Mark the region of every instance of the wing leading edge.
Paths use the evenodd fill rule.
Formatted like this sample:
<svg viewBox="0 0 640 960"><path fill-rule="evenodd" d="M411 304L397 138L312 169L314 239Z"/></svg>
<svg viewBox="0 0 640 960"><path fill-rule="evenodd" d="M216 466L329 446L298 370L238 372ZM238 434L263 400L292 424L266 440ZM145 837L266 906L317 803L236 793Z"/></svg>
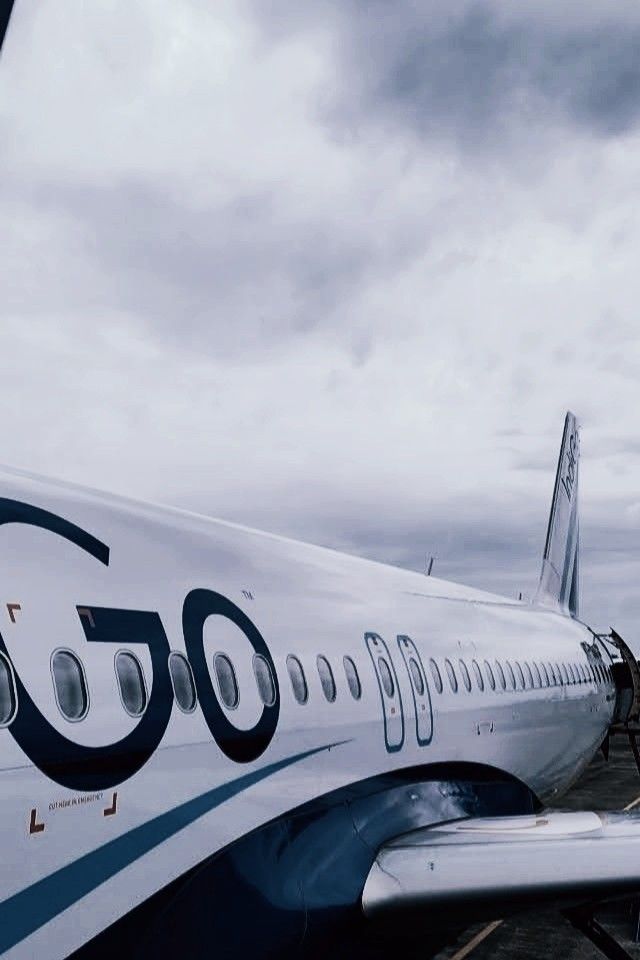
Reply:
<svg viewBox="0 0 640 960"><path fill-rule="evenodd" d="M464 820L414 831L388 842L378 852L363 890L362 905L366 917L385 919L442 912L449 908L488 917L502 915L507 909L542 903L552 904L611 898L640 888L640 813L545 812L538 815Z"/></svg>

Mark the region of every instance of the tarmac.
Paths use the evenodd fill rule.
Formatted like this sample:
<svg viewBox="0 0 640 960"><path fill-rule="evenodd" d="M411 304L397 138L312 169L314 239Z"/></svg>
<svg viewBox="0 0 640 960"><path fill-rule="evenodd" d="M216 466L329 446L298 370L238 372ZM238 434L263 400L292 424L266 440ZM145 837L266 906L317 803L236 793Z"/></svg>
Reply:
<svg viewBox="0 0 640 960"><path fill-rule="evenodd" d="M545 957L566 960L602 960L604 954L556 911L537 911L471 927L464 931L455 943L437 955L437 960L538 960ZM624 735L611 738L611 748L608 762L599 752L585 773L566 795L558 800L557 808L571 810L620 810L637 800L640 808L640 779L629 742ZM640 898L603 905L596 912L595 917L632 957L640 960L640 944L634 943Z"/></svg>

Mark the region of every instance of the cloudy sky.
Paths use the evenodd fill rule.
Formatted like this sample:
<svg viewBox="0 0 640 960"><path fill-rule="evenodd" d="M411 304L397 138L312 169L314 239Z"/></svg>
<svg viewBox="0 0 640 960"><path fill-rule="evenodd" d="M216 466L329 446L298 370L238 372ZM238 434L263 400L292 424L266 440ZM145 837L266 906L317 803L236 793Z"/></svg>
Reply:
<svg viewBox="0 0 640 960"><path fill-rule="evenodd" d="M4 463L235 520L416 569L435 553L437 574L513 595L535 590L564 412L573 408L582 422L583 613L598 628L614 624L640 648L640 267L640 9L637 2L504 2L336 0L307 4L285 0L64 0L18 0L0 62L0 429Z"/></svg>

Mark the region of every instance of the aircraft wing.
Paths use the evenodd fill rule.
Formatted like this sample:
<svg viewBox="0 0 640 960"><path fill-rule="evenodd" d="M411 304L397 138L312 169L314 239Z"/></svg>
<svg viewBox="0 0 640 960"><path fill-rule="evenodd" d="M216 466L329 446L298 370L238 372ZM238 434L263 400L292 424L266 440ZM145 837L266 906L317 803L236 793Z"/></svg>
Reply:
<svg viewBox="0 0 640 960"><path fill-rule="evenodd" d="M430 913L441 918L449 909L480 917L496 917L510 910L536 904L579 903L610 898L640 889L640 814L546 811L537 815L463 820L416 830L398 837L382 846L371 869L363 892L362 905L366 916L390 921L395 916L423 918Z"/></svg>

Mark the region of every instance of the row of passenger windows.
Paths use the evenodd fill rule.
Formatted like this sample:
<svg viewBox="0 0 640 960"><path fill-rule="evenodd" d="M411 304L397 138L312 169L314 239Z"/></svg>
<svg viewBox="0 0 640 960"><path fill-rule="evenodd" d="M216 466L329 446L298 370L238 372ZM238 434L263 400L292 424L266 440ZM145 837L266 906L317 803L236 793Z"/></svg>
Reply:
<svg viewBox="0 0 640 960"><path fill-rule="evenodd" d="M303 666L298 658L291 653L287 658L286 663L294 697L299 704L306 704L309 694L308 686ZM317 655L316 664L321 686L325 697L328 702L334 702L338 694L332 666L324 655ZM343 656L343 666L346 682L353 699L359 700L362 693L360 678L354 661L348 656Z"/></svg>
<svg viewBox="0 0 640 960"><path fill-rule="evenodd" d="M76 654L69 650L56 650L51 659L51 667L56 703L63 716L70 721L80 721L86 716L89 708L89 696L84 666ZM124 709L131 717L139 717L144 713L148 700L147 688L142 666L136 656L128 651L118 651L114 662L118 688ZM184 713L194 711L196 704L196 695L192 672L188 661L181 653L171 652L169 659L169 667L175 700ZM6 726L13 720L17 707L16 687L12 668L4 656L0 654L0 726Z"/></svg>
<svg viewBox="0 0 640 960"><path fill-rule="evenodd" d="M217 653L214 657L213 664L221 700L228 709L234 709L239 705L240 695L238 683L233 665L229 657L221 653ZM253 658L253 670L260 698L266 706L272 706L276 698L276 688L270 665L263 656L256 654Z"/></svg>
<svg viewBox="0 0 640 960"><path fill-rule="evenodd" d="M516 660L512 663L508 660L502 663L496 659L493 666L486 659L483 664L484 671L475 659L470 663L476 687L482 692L485 688L485 683L492 690L521 690L595 682L604 683L612 681L611 669L606 665L597 663L585 664L573 664L527 661L520 662ZM444 664L450 687L454 694L460 688L455 666L450 659L445 659ZM459 659L458 666L461 682L467 691L471 691L472 684L471 674L465 660ZM429 663L435 687L438 693L443 693L443 681L440 669L435 660L431 659Z"/></svg>
<svg viewBox="0 0 640 960"><path fill-rule="evenodd" d="M451 690L455 693L459 688L458 674L465 689L472 691L472 675L479 690L491 689L518 690L612 680L610 668L603 664L576 664L518 661L494 661L493 667L486 659L482 668L475 659L471 661L471 673L464 659L458 659L458 673L452 661L445 658L444 667ZM89 710L89 696L84 667L76 654L68 650L57 650L52 657L51 664L56 702L63 716L70 721L81 721ZM146 709L148 696L143 669L137 657L129 651L118 651L114 661L118 688L125 711L132 717L140 717ZM189 713L196 709L197 699L191 666L184 655L173 651L169 658L169 667L175 700L182 711ZM221 701L228 710L236 709L240 700L240 690L234 666L229 656L223 653L215 653L213 667ZM13 718L17 704L13 671L5 658L0 654L0 726L6 726ZM276 698L276 687L270 664L264 656L254 654L253 670L259 696L264 705L272 706ZM294 698L301 705L309 699L309 689L302 662L291 653L285 660ZM316 665L322 691L328 703L336 701L337 687L332 666L325 656L317 655ZM356 665L351 657L343 656L343 668L348 688L354 700L361 699L362 688ZM384 656L377 659L378 672L385 694L393 698L395 688L392 670ZM425 685L422 669L411 656L408 663L413 684L419 695L423 696ZM428 662L436 690L441 695L444 686L441 670L433 658Z"/></svg>
<svg viewBox="0 0 640 960"><path fill-rule="evenodd" d="M89 694L84 667L78 656L70 650L58 650L52 656L51 665L56 703L63 716L71 722L83 720L89 710ZM144 713L149 698L143 669L137 657L129 651L119 651L115 658L115 670L119 692L124 709L131 717L139 717ZM175 701L186 714L195 710L197 700L192 671L188 661L181 653L172 652L168 660ZM223 653L216 653L213 658L214 673L221 701L228 710L236 709L240 701L240 690L234 666L229 656ZM7 660L0 654L0 726L9 725L15 713L17 702L13 671ZM264 705L272 707L276 698L276 684L270 665L265 657L257 654L253 658L253 670L259 697ZM289 655L286 662L294 697L301 705L308 701L309 691L306 676L300 660L293 655ZM337 697L337 688L332 667L325 655L318 655L317 660L318 677L326 700L332 703ZM344 656L343 667L348 688L354 700L360 699L362 690L356 665L350 657ZM393 684L389 668L385 661L386 673L393 695Z"/></svg>
<svg viewBox="0 0 640 960"><path fill-rule="evenodd" d="M57 705L65 718L71 721L83 720L89 708L88 690L84 668L78 656L69 650L58 650L52 655L51 666ZM144 713L149 699L143 669L137 657L129 651L118 651L114 662L118 688L124 709L131 717L139 717ZM181 653L171 652L169 659L169 668L175 699L179 707L185 712L192 712L196 705L196 693L190 664Z"/></svg>

